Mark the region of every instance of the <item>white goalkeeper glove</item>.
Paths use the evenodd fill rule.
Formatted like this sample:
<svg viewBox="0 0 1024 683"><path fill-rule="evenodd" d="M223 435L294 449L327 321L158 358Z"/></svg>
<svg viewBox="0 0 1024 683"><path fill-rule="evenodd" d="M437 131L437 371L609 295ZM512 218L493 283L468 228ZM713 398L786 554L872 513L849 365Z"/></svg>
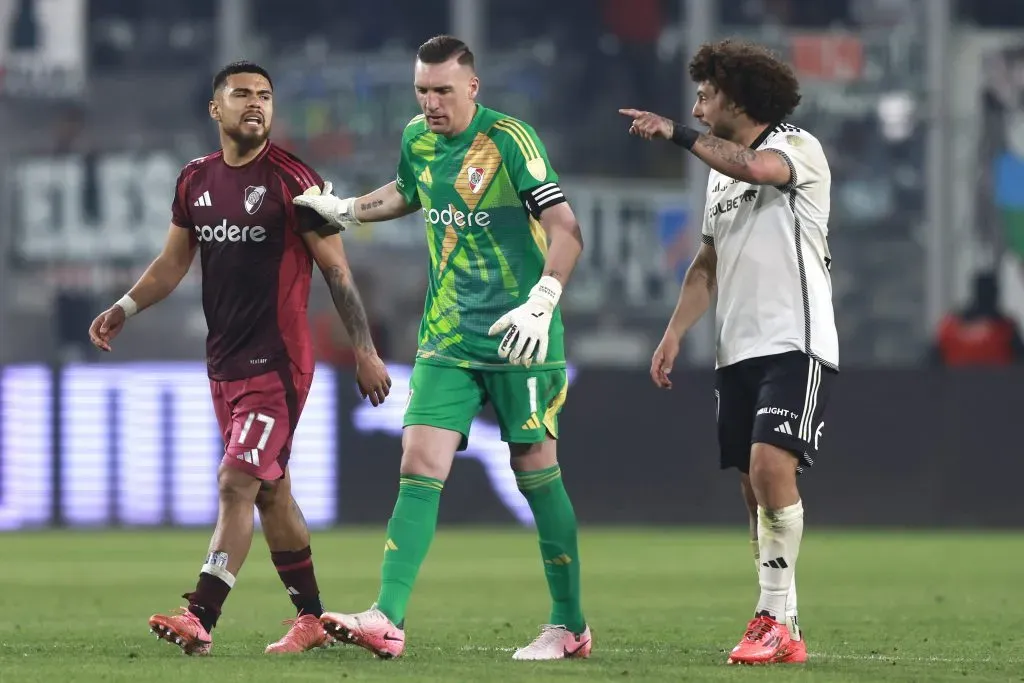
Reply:
<svg viewBox="0 0 1024 683"><path fill-rule="evenodd" d="M549 330L554 310L557 305L562 292L562 287L559 281L551 276L543 276L531 290L527 302L507 313L497 320L487 332L490 337L506 330L506 332L499 346L499 357L508 359L510 363L529 367L535 360L539 365L545 362L548 348Z"/></svg>
<svg viewBox="0 0 1024 683"><path fill-rule="evenodd" d="M333 193L333 187L331 181L325 181L323 190L316 186L309 187L302 195L293 198L293 204L311 209L315 211L330 224L341 231L359 226L361 222L355 216L355 196L343 199L336 197Z"/></svg>

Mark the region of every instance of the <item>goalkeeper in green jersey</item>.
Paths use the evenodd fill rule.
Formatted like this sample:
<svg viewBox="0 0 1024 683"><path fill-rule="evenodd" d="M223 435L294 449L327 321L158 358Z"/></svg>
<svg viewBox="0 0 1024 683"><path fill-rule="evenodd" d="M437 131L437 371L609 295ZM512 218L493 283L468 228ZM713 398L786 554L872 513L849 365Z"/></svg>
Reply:
<svg viewBox="0 0 1024 683"><path fill-rule="evenodd" d="M576 516L563 484L557 458L558 415L566 399L567 381L559 298L583 247L580 229L539 138L529 125L476 103L480 82L475 72L473 54L462 41L439 35L418 48L414 87L423 113L412 119L404 131L396 180L360 198L333 197L327 184L322 195L296 197L295 203L312 208L341 230L361 223L390 220L420 209L424 215L429 256L427 294L405 416L399 494L388 525L379 595L371 609L357 614L324 613L324 629L341 640L357 644L383 657L401 656L405 646L404 619L413 584L434 536L441 492L457 451L466 448L471 422L488 401L493 405L518 483L534 514L544 568L553 604L549 622L533 642L515 652L514 659L538 660L590 656L591 635L581 608Z"/></svg>

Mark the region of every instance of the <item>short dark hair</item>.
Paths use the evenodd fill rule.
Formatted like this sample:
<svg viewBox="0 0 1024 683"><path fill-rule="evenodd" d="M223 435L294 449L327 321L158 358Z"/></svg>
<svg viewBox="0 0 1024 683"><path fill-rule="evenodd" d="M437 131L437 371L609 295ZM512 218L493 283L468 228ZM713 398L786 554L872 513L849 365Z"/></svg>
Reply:
<svg viewBox="0 0 1024 683"><path fill-rule="evenodd" d="M258 64L245 60L239 60L226 65L217 72L212 81L212 89L214 94L225 85L229 76L237 74L257 74L267 79L273 90L273 83L268 71Z"/></svg>
<svg viewBox="0 0 1024 683"><path fill-rule="evenodd" d="M458 64L475 69L475 61L473 53L464 42L450 35L437 35L424 42L417 50L417 59L426 64L438 64L446 62L453 58L457 58Z"/></svg>
<svg viewBox="0 0 1024 683"><path fill-rule="evenodd" d="M702 45L689 63L689 74L695 83L708 82L713 85L757 123L771 124L780 122L793 113L800 102L799 83L791 67L765 47L752 43L727 39L719 42Z"/></svg>

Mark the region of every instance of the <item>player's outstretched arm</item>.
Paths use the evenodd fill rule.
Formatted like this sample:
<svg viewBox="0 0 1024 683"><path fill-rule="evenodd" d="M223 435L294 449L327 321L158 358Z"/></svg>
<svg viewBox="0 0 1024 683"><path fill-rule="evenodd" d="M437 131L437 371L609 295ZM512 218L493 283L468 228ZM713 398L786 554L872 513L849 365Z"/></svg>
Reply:
<svg viewBox="0 0 1024 683"><path fill-rule="evenodd" d="M358 197L338 198L332 192L333 188L331 182L325 182L323 190L317 187L311 187L303 194L292 199L294 204L312 209L333 226L342 231L358 226L365 222L381 222L404 216L415 211L418 206L408 203L393 181L368 194Z"/></svg>
<svg viewBox="0 0 1024 683"><path fill-rule="evenodd" d="M168 236L162 251L146 270L129 292L111 307L99 315L90 326L89 335L93 344L103 351L111 351L110 342L120 331L128 318L166 298L178 285L187 273L193 260L197 245L190 230L172 224L169 228Z"/></svg>
<svg viewBox="0 0 1024 683"><path fill-rule="evenodd" d="M633 109L620 109L619 113L633 119L629 132L645 139L659 138L669 140L687 149L716 171L740 181L758 185L785 186L791 181L792 173L789 164L781 155L771 150L754 150L734 142L698 131L654 113Z"/></svg>
<svg viewBox="0 0 1024 683"><path fill-rule="evenodd" d="M374 407L384 402L392 383L384 363L379 357L372 340L368 318L349 266L340 234L324 235L311 231L303 233L303 238L312 256L322 273L330 291L334 304L352 343L357 363L357 379L363 398L368 397Z"/></svg>
<svg viewBox="0 0 1024 683"><path fill-rule="evenodd" d="M354 216L361 222L380 222L394 219L410 214L419 208L418 203L409 204L402 193L398 190L396 182L392 181L372 192L357 198L355 202Z"/></svg>
<svg viewBox="0 0 1024 683"><path fill-rule="evenodd" d="M650 370L652 379L659 387L669 389L672 385L668 377L677 355L682 338L686 333L708 309L717 284L716 272L717 266L717 253L711 244L703 243L699 249L684 278L677 303L661 342L654 353Z"/></svg>

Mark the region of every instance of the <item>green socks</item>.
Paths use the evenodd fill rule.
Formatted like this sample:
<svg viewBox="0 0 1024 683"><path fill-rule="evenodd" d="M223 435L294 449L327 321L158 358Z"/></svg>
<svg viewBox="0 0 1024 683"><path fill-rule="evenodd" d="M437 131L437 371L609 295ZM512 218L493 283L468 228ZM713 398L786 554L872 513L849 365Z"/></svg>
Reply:
<svg viewBox="0 0 1024 683"><path fill-rule="evenodd" d="M556 625L563 625L577 635L585 630L586 624L581 608L580 567L577 546L577 522L572 505L564 486L559 465L550 468L528 472L515 472L519 490L523 493L534 515L544 567L551 597L553 602L550 623Z"/></svg>
<svg viewBox="0 0 1024 683"><path fill-rule="evenodd" d="M574 633L582 633L586 626L580 599L580 572L577 545L577 524L574 511L563 484L558 465L544 470L516 473L517 484L527 500L534 515L547 580L553 603L550 623L565 626ZM427 554L435 532L443 482L433 478L414 475L403 475L400 480L399 495L387 529L381 588L375 605L395 624L402 628L408 603L417 574Z"/></svg>
<svg viewBox="0 0 1024 683"><path fill-rule="evenodd" d="M382 568L382 582L376 605L396 626L402 627L407 606L417 574L427 554L435 532L443 482L433 478L415 475L401 475L399 495L387 528L387 537Z"/></svg>

